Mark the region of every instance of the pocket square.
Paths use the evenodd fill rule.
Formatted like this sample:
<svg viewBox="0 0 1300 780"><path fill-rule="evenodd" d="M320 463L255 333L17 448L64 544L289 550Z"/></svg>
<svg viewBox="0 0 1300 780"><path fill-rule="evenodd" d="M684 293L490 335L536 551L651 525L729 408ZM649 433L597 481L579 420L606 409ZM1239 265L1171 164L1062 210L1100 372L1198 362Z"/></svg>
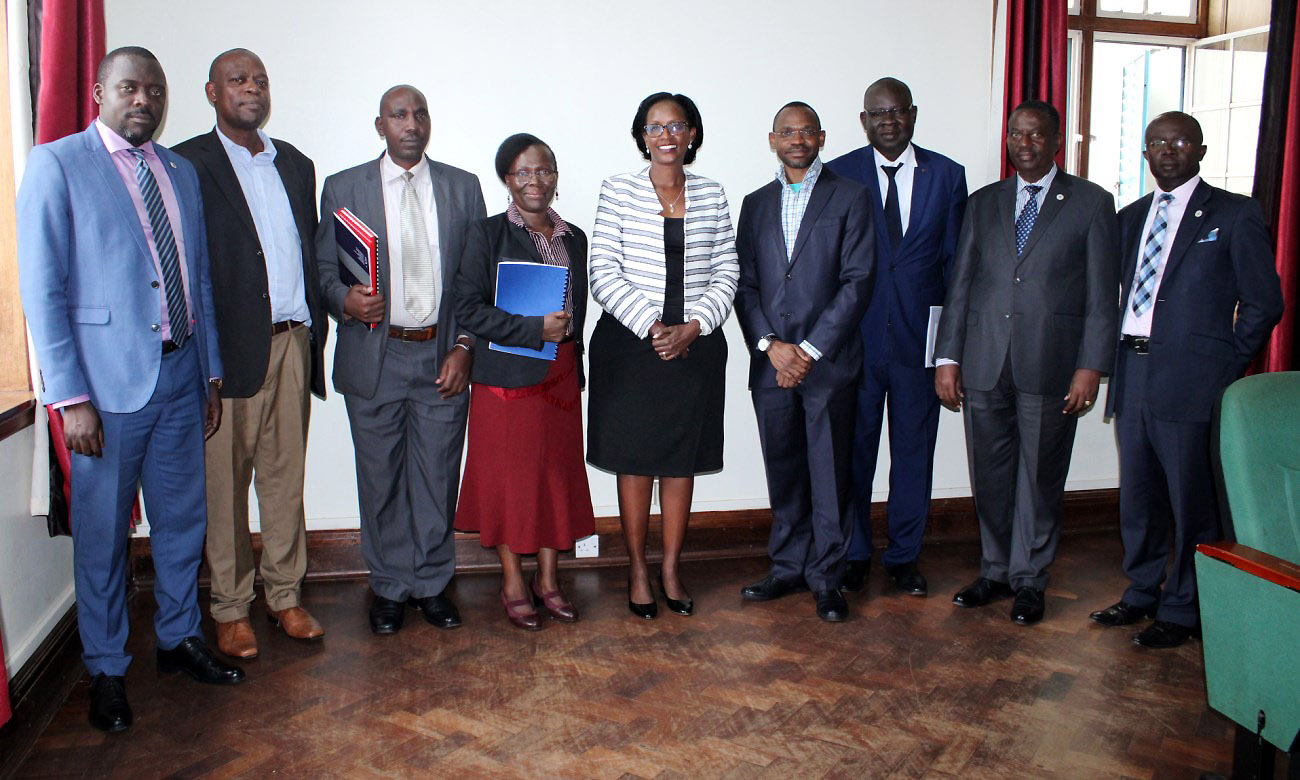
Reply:
<svg viewBox="0 0 1300 780"><path fill-rule="evenodd" d="M1218 234L1219 230L1218 228L1214 228L1203 238L1196 243L1203 243L1216 241Z"/></svg>

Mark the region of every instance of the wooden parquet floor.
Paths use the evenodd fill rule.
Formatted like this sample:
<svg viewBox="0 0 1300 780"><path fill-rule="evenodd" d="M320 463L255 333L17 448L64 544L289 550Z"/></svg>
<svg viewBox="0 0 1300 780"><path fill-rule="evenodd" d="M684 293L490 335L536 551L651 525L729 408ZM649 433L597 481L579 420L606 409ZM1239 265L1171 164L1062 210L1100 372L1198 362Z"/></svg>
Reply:
<svg viewBox="0 0 1300 780"><path fill-rule="evenodd" d="M873 570L869 590L850 598L854 617L838 626L819 622L806 593L762 605L741 602L739 588L766 571L762 559L691 563L683 575L697 602L697 615L686 619L663 610L653 623L636 619L627 612L624 569L562 571L562 583L583 612L583 621L530 634L507 625L496 601L498 579L491 575L460 576L455 596L467 624L454 631L437 631L409 610L405 629L394 637L374 637L366 625L367 588L361 582L311 584L306 602L328 630L321 644L297 644L255 619L262 657L245 664L249 680L227 690L155 672L148 593L133 606L131 649L136 658L126 681L137 724L127 735L104 736L87 725L88 681L80 682L19 771L20 777L221 778L268 777L850 778L1197 777L1201 771L1230 769L1231 724L1206 708L1200 643L1157 653L1130 644L1130 629L1103 629L1088 622L1087 613L1115 601L1123 587L1118 539L1111 534L1066 537L1048 594L1046 621L1033 628L1018 627L1008 620L1009 601L969 611L951 606L951 595L976 574L978 550L972 545L928 547L922 560L933 594L928 600L885 592L883 571Z"/></svg>

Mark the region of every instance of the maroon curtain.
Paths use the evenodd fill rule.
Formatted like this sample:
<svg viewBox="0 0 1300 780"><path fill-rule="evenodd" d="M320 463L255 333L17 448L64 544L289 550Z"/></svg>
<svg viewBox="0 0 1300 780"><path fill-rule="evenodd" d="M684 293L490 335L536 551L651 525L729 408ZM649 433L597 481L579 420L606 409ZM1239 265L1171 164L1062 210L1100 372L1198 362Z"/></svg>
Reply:
<svg viewBox="0 0 1300 780"><path fill-rule="evenodd" d="M1275 242L1276 261L1285 303L1284 315L1253 367L1259 371L1287 371L1296 367L1295 348L1298 326L1295 307L1300 297L1300 140L1300 43L1296 39L1297 3L1293 0L1273 0L1272 8L1253 196L1261 203Z"/></svg>
<svg viewBox="0 0 1300 780"><path fill-rule="evenodd" d="M41 144L83 130L98 113L92 94L96 67L106 52L103 0L44 0L41 26L40 89L36 107L36 141Z"/></svg>
<svg viewBox="0 0 1300 780"><path fill-rule="evenodd" d="M1007 0L1006 72L1004 99L1004 119L1022 101L1032 99L1042 100L1056 107L1064 121L1067 105L1067 0ZM1007 177L1015 172L1004 153L1002 159L1002 176ZM1056 159L1058 166L1065 168L1065 145L1062 144Z"/></svg>

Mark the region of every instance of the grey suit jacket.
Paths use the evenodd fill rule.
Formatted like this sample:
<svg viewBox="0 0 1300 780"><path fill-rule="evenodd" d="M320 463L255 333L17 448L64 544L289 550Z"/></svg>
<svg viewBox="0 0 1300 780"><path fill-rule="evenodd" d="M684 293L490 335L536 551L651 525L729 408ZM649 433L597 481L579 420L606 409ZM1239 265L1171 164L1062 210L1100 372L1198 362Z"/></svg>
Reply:
<svg viewBox="0 0 1300 780"><path fill-rule="evenodd" d="M390 310L388 244L379 158L329 176L324 183L319 223L316 234L316 250L323 299L329 312L338 322L332 381L337 392L368 398L374 397L387 342ZM437 216L443 290L439 302L437 349L439 361L454 344L459 331L454 309L455 282L467 230L472 223L486 215L480 182L474 174L429 159ZM334 213L345 206L378 235L379 288L387 304L382 322L372 330L367 324L344 316L343 303L349 287L340 279L338 257L342 251L335 242Z"/></svg>
<svg viewBox="0 0 1300 780"><path fill-rule="evenodd" d="M964 387L990 391L997 383L1005 361L1009 359L1015 388L1024 393L1065 396L1076 369L1093 369L1108 375L1113 363L1118 324L1119 262L1117 223L1112 195L1095 184L1058 170L1021 255L1016 255L1015 228L1016 176L983 187L969 198L935 346L935 357L956 360L961 366Z"/></svg>

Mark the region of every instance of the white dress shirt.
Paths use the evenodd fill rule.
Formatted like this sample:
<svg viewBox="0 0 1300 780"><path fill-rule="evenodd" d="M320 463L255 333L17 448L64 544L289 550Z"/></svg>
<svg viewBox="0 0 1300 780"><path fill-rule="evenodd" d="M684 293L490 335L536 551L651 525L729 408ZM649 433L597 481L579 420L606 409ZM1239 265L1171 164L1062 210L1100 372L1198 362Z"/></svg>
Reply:
<svg viewBox="0 0 1300 780"><path fill-rule="evenodd" d="M389 307L390 324L400 327L417 328L437 324L439 311L443 303L439 237L436 207L428 158L424 157L410 170L413 175L412 182L424 213L432 260L435 303L433 311L426 318L416 319L405 307L401 236L401 202L405 184L403 176L406 170L395 164L386 153L381 160L381 175L387 236Z"/></svg>
<svg viewBox="0 0 1300 780"><path fill-rule="evenodd" d="M257 132L264 149L256 155L227 137L217 128L216 133L231 163L251 214L263 253L271 311L271 323L295 321L310 325L312 320L307 306L302 261L301 238L284 184L275 165L277 151L270 137L260 128Z"/></svg>
<svg viewBox="0 0 1300 780"><path fill-rule="evenodd" d="M882 207L887 197L889 185L889 177L881 167L902 165L895 175L895 182L898 192L902 232L906 234L909 224L914 174L917 164L914 148L910 143L895 161L890 161L873 147L877 178L879 183ZM883 229L882 225L877 229Z"/></svg>
<svg viewBox="0 0 1300 780"><path fill-rule="evenodd" d="M1125 303L1121 334L1150 337L1153 316L1156 306L1154 302L1140 316L1134 313L1132 307L1133 296L1137 290L1136 279L1140 270L1148 236L1158 210L1159 197L1166 192L1157 186L1138 243L1134 282ZM1156 271L1152 299L1156 301L1170 251L1191 195L1202 179L1198 175L1168 193L1173 195L1173 200L1168 203L1166 216L1167 226Z"/></svg>

